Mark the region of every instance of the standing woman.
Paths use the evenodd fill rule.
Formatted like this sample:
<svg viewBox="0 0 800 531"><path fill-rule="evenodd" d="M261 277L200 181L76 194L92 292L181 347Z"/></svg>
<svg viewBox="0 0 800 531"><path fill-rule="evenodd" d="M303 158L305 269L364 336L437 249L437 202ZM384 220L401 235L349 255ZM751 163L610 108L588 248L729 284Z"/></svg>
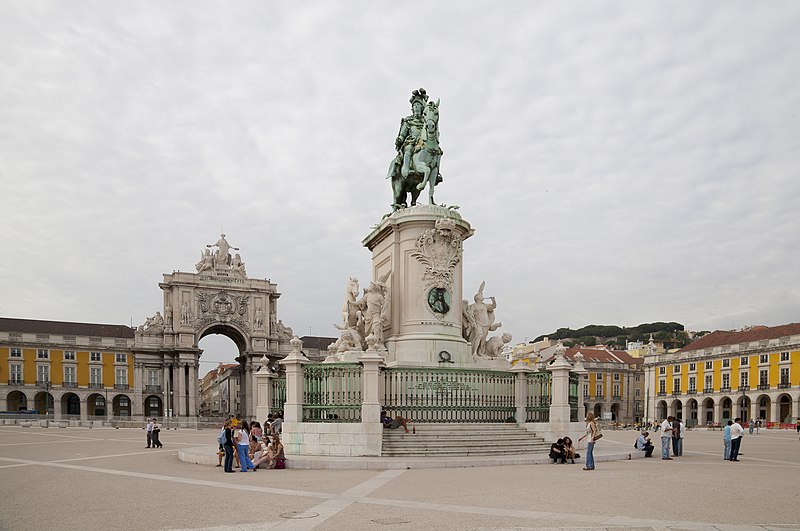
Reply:
<svg viewBox="0 0 800 531"><path fill-rule="evenodd" d="M580 441L587 437L586 465L582 470L594 470L595 466L593 455L593 451L595 443L595 439L599 431L593 413L589 412L587 415L585 420L586 424L586 434L579 439Z"/></svg>
<svg viewBox="0 0 800 531"><path fill-rule="evenodd" d="M249 427L246 421L241 421L237 430L236 431L236 440L239 459L241 467L241 472L246 472L249 470L255 471L255 467L248 455L249 451L250 441Z"/></svg>
<svg viewBox="0 0 800 531"><path fill-rule="evenodd" d="M223 444L223 448L225 456L224 467L224 471L230 473L234 472L233 466L234 440L231 420L226 420L224 424L225 439L225 443Z"/></svg>

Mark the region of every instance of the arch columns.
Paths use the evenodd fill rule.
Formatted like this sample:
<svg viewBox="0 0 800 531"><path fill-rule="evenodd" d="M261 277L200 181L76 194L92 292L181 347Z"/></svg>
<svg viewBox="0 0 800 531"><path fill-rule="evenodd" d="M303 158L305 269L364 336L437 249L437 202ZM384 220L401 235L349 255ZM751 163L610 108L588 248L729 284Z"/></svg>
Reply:
<svg viewBox="0 0 800 531"><path fill-rule="evenodd" d="M186 416L186 384L185 380L186 376L186 363L177 363L177 375L176 392L173 396L177 399L177 404L173 403L173 407L177 410L177 416L182 417ZM176 378L174 374L172 378Z"/></svg>
<svg viewBox="0 0 800 531"><path fill-rule="evenodd" d="M783 419L779 419L780 413L780 405L779 401L775 398L770 397L770 415L769 422L782 422Z"/></svg>
<svg viewBox="0 0 800 531"><path fill-rule="evenodd" d="M80 419L81 423L88 422L88 397L79 397L80 403Z"/></svg>
<svg viewBox="0 0 800 531"><path fill-rule="evenodd" d="M61 420L62 412L62 407L61 400L63 395L57 399L51 395L52 399L53 411L53 420Z"/></svg>
<svg viewBox="0 0 800 531"><path fill-rule="evenodd" d="M131 407L131 413L132 417L143 416L143 404L144 372L144 365L141 363L134 363L134 390Z"/></svg>
<svg viewBox="0 0 800 531"><path fill-rule="evenodd" d="M197 398L198 392L198 385L199 385L197 373L198 367L198 362L188 363L188 415L194 417L198 416Z"/></svg>
<svg viewBox="0 0 800 531"><path fill-rule="evenodd" d="M724 397L715 402L713 410L714 410L713 420L714 424L722 422L722 404Z"/></svg>

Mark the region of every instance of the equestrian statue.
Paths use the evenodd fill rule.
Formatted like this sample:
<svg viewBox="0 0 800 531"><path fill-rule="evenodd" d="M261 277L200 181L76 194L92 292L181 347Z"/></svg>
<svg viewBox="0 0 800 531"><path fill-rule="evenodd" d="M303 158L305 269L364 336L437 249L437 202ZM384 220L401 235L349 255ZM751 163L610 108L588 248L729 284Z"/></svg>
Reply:
<svg viewBox="0 0 800 531"><path fill-rule="evenodd" d="M393 210L414 206L422 190L429 187L429 203L434 204L434 187L443 180L439 168L442 151L439 145L439 99L435 103L429 101L425 89L413 90L411 99L412 115L402 119L399 132L395 142L397 154L390 165L387 177L391 179L393 194ZM411 197L410 204L408 200L409 193Z"/></svg>

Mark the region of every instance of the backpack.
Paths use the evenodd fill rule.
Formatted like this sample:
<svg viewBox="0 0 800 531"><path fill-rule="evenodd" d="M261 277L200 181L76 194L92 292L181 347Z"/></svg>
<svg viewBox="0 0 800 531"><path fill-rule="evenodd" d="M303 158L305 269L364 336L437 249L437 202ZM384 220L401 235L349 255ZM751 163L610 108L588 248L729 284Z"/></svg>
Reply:
<svg viewBox="0 0 800 531"><path fill-rule="evenodd" d="M227 440L225 430L223 427L218 437L218 442L222 445L226 444Z"/></svg>

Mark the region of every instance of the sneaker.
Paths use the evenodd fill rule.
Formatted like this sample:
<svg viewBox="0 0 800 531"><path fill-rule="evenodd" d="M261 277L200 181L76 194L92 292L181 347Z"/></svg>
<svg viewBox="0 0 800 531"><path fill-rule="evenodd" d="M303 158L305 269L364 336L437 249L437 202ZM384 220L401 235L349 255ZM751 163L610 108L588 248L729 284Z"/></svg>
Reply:
<svg viewBox="0 0 800 531"><path fill-rule="evenodd" d="M673 458L668 458L670 457L666 458L663 458L662 456L662 460L673 460Z"/></svg>

